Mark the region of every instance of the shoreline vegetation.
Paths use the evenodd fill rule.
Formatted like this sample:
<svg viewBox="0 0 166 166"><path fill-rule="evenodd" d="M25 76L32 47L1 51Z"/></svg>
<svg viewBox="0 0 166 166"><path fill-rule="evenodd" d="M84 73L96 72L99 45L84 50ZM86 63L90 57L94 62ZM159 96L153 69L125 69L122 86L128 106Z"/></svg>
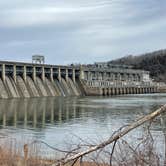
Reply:
<svg viewBox="0 0 166 166"><path fill-rule="evenodd" d="M42 150L42 144L45 144L45 146L50 146L46 143L37 141L30 141L30 143L24 144L20 147L20 143L13 139L1 137L0 146L0 166L131 166L138 165L142 166L146 165L153 166L159 166L162 162L166 164L165 159L161 159L161 157L158 153L155 146L155 141L150 131L151 125L156 117L161 116L166 112L166 104L155 111L143 117L138 119L132 123L126 126L123 126L112 135L109 139L97 144L88 143L85 141L77 145L74 145L71 149L65 150L56 149L55 147L48 147L56 152L55 154L55 158L43 157L40 155ZM129 144L124 138L126 134L144 124L146 124L146 129L139 141L138 141L133 145ZM64 156L58 160L56 157L59 156Z"/></svg>

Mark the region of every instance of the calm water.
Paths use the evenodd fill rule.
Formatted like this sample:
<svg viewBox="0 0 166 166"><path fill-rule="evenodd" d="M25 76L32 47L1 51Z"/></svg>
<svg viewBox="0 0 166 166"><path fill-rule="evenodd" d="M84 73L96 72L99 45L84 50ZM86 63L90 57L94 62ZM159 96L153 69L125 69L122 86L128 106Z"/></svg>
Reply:
<svg viewBox="0 0 166 166"><path fill-rule="evenodd" d="M72 97L66 98L62 97L50 98L43 98L21 99L4 100L0 100L0 132L1 136L16 138L21 140L26 139L41 140L46 142L53 146L62 148L66 144L73 142L73 143L77 143L79 137L85 140L94 140L99 141L108 138L112 132L116 130L122 126L131 122L135 119L148 113L153 111L161 105L166 103L166 94L144 94L142 95L134 95L118 96L106 98L102 97ZM162 130L162 127L160 123L160 118L153 124L152 129L156 139L159 140L159 151L163 151L164 138ZM129 135L128 139L135 140L140 137L140 132L144 131L143 130L143 126Z"/></svg>

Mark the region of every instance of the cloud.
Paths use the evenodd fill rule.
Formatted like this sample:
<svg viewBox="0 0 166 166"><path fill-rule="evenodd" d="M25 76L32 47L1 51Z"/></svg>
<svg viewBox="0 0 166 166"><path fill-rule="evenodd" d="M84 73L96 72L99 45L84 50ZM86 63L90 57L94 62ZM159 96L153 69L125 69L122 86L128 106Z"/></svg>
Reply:
<svg viewBox="0 0 166 166"><path fill-rule="evenodd" d="M15 57L22 57L19 59L28 59L33 53L41 53L46 55L49 62L61 63L68 62L79 62L83 61L87 63L95 61L103 61L122 56L131 53L136 54L164 47L163 41L165 41L166 35L165 31L166 25L165 19L166 15L166 1L162 0L146 0L148 1L140 0L90 0L71 0L70 2L66 0L57 1L47 0L34 1L30 0L28 2L20 0L11 1L7 0L0 2L0 52L0 58L4 58L1 55L6 55L5 59L11 59Z"/></svg>

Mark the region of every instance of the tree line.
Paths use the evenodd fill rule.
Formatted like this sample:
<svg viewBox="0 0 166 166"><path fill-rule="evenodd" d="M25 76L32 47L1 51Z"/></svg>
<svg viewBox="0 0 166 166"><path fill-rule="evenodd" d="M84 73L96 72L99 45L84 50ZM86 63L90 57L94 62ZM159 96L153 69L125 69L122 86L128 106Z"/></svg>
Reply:
<svg viewBox="0 0 166 166"><path fill-rule="evenodd" d="M114 64L127 65L132 65L133 67L133 69L141 69L149 71L151 76L155 81L159 81L166 82L166 49L162 50L160 50L149 53L144 54L136 56L130 55L126 56L122 58L110 61L108 63Z"/></svg>

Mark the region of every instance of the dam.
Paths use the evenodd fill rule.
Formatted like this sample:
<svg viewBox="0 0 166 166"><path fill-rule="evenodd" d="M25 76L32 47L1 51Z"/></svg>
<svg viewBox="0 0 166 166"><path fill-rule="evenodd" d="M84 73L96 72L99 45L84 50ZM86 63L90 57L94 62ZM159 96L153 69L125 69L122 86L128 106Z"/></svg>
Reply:
<svg viewBox="0 0 166 166"><path fill-rule="evenodd" d="M0 98L24 98L35 97L58 96L80 96L87 95L106 96L113 95L130 94L153 93L158 92L158 88L157 84L153 82L149 75L149 71L138 70L132 69L126 66L108 66L104 64L84 65L70 65L66 66L45 64L29 63L18 62L0 61Z"/></svg>

